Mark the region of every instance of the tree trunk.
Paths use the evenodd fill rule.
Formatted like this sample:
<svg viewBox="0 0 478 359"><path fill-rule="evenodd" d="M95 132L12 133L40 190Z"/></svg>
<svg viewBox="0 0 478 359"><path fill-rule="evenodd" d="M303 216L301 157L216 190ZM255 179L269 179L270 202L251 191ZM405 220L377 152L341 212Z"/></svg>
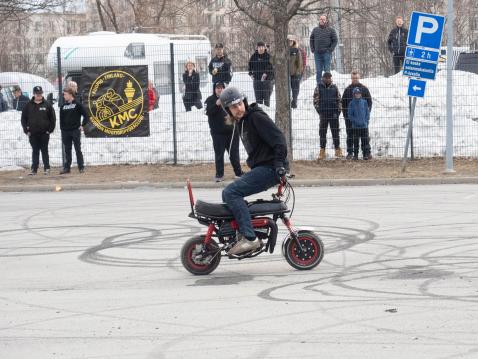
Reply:
<svg viewBox="0 0 478 359"><path fill-rule="evenodd" d="M288 68L289 50L287 40L289 19L282 14L275 14L274 19L275 28L274 37L274 42L276 47L275 52L275 85L276 104L275 121L277 125L283 132L287 142L288 150L288 158L290 162L293 159L292 148L290 109L289 70Z"/></svg>

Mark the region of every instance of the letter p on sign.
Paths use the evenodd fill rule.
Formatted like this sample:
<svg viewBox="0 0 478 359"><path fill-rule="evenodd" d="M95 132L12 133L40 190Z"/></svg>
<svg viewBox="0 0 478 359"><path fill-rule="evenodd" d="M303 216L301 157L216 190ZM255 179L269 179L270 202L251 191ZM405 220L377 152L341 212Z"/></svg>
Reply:
<svg viewBox="0 0 478 359"><path fill-rule="evenodd" d="M415 42L419 43L421 42L422 34L431 34L435 33L438 29L438 21L434 18L422 16L420 16L418 20L418 24L415 38Z"/></svg>

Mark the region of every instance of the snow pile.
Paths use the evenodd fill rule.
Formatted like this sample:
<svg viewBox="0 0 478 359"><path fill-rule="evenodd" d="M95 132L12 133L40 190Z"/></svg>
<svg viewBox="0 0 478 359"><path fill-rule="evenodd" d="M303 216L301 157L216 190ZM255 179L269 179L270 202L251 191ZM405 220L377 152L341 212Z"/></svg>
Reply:
<svg viewBox="0 0 478 359"><path fill-rule="evenodd" d="M107 164L172 162L174 158L173 128L171 98L170 94L160 97L159 109L150 113L151 137L113 138L82 138L82 147L87 165L103 165ZM406 95L408 79L399 74L388 78L366 78L361 81L370 89L373 99L373 106L370 124L370 131L372 154L376 157L402 157L409 118L409 99ZM418 98L414 123L414 147L416 156L440 156L444 154L446 134L446 73L442 71L437 74L437 81L428 81L424 100ZM466 72L454 71L453 99L454 103L454 153L458 156L478 156L478 150L478 75ZM214 161L213 149L206 117L203 110L184 111L179 93L176 100L177 161L182 163L192 161ZM302 83L298 103L298 109L292 111L294 159L311 160L316 158L319 146L319 119L312 103L312 97L315 85L315 76ZM31 163L31 148L20 124L20 113L15 111L0 113L0 168L11 166L22 166L29 167ZM62 154L59 125L50 138L50 159L52 166L60 166L62 162ZM252 82L246 73L236 73L231 84L241 88L249 98L249 102L254 101ZM341 93L350 82L350 75L333 73L333 79ZM345 124L341 116L341 147L345 149ZM271 108L264 108L274 119L275 97L273 92L271 99ZM203 101L210 93L210 85L202 89ZM329 130L327 147L332 155L332 140ZM241 158L245 159L246 155L241 145Z"/></svg>

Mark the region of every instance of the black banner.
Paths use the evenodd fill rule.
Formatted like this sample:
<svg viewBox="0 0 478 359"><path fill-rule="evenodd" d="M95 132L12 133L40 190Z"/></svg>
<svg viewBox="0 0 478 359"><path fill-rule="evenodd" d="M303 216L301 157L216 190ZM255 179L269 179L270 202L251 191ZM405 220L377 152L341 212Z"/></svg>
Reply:
<svg viewBox="0 0 478 359"><path fill-rule="evenodd" d="M120 67L105 67L83 68L81 82L83 97L83 103L90 117L90 121L84 129L85 137L142 137L150 135L148 108L147 86L148 82L148 66L122 66Z"/></svg>

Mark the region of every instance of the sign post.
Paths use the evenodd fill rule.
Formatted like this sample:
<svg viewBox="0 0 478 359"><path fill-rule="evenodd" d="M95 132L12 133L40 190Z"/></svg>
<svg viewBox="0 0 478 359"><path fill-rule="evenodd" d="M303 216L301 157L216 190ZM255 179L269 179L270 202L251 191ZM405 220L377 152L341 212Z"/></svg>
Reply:
<svg viewBox="0 0 478 359"><path fill-rule="evenodd" d="M415 112L416 101L418 97L425 97L426 80L435 80L436 73L445 20L445 16L418 12L412 12L411 17L403 70L403 75L410 77L408 88L407 95L413 98L410 112L409 125L402 164L402 173L405 169L408 155L408 150L410 143L413 130L413 120Z"/></svg>

